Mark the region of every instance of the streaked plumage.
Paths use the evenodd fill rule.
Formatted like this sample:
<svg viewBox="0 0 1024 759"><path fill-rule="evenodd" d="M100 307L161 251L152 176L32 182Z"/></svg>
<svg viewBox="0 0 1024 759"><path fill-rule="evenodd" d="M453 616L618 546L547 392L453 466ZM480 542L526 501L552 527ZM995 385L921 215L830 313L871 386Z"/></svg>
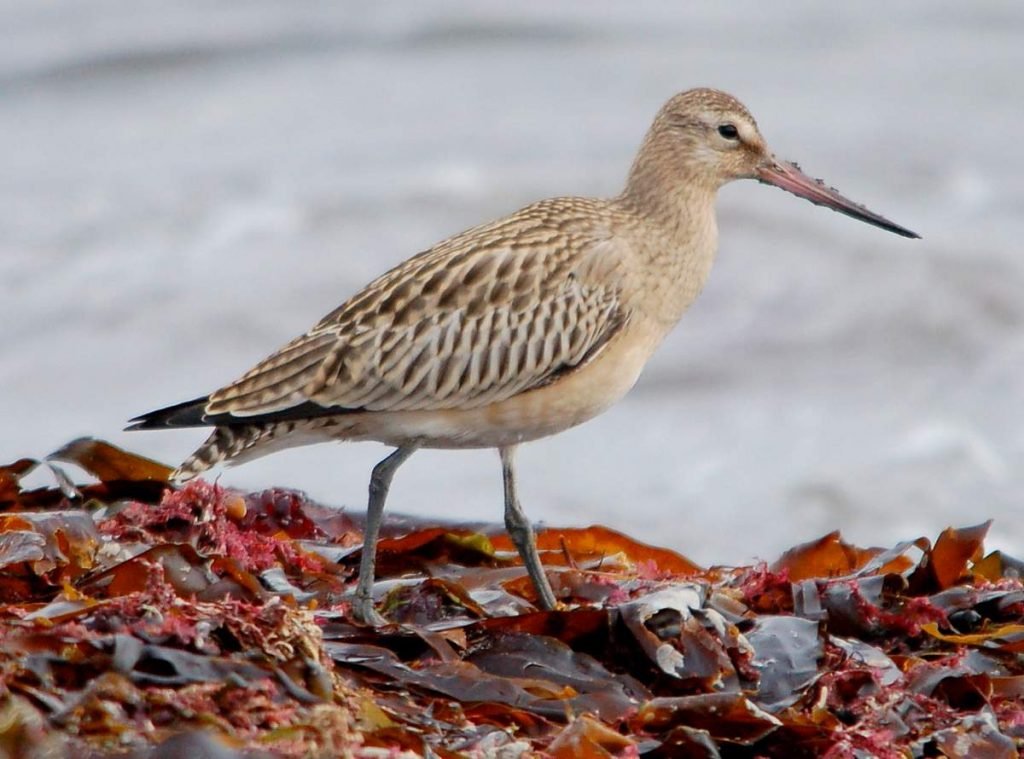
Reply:
<svg viewBox="0 0 1024 759"><path fill-rule="evenodd" d="M692 90L676 96L659 112L636 158L623 194L614 199L558 198L537 202L507 217L451 237L384 274L300 336L235 381L206 397L138 417L134 429L170 426L214 426L212 436L175 473L184 481L225 460L241 460L285 446L325 440L379 440L399 449L374 471L367 543L373 547L380 512L392 472L416 447L496 447L501 450L506 483L506 518L545 606L554 603L515 495L511 456L515 445L577 425L606 409L630 389L652 352L702 290L718 247L713 200L722 183L745 177L773 183L815 202L908 237L914 234L854 204L771 156L749 112L732 97L714 90ZM362 567L356 609L361 617L377 620L369 600L373 552Z"/></svg>
<svg viewBox="0 0 1024 759"><path fill-rule="evenodd" d="M454 237L380 277L301 337L261 363L235 383L212 394L205 412L240 417L278 412L309 401L322 406L373 411L431 410L478 407L502 400L545 383L558 371L577 366L595 353L622 324L622 308L616 283L595 279L587 269L615 266L614 260L601 261L611 250L599 244L591 217L600 206L568 199L536 204L503 221Z"/></svg>

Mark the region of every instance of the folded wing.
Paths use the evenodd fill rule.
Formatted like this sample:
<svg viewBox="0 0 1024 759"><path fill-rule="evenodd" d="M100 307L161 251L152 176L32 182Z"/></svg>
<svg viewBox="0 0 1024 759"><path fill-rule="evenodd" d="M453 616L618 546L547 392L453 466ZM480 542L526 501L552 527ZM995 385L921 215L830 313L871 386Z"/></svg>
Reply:
<svg viewBox="0 0 1024 759"><path fill-rule="evenodd" d="M501 227L474 230L471 244L458 248L459 238L413 258L372 283L313 328L253 368L239 380L209 396L204 415L214 422L284 415L354 411L432 410L481 407L545 384L588 361L628 319L610 277L590 277L587 273L616 266L616 252L603 242L576 238L552 242L550 231L540 223L534 231L517 228L515 241L503 236Z"/></svg>

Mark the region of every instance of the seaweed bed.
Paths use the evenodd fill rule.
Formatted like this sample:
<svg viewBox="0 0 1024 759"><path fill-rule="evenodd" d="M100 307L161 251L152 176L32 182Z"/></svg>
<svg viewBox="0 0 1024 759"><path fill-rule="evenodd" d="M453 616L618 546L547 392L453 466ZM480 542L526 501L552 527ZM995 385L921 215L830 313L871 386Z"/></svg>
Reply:
<svg viewBox="0 0 1024 759"><path fill-rule="evenodd" d="M23 459L0 469L0 756L305 756L884 757L1011 757L1024 740L1024 594L1019 561L981 549L988 524L944 531L934 543L920 537L885 550L853 548L835 533L792 549L770 565L700 568L671 551L644 545L603 527L542 531L538 538L563 608L539 613L517 556L500 528L390 520L381 543L377 591L390 626L374 630L349 620L348 600L361 547L360 515L324 508L286 489L246 494L198 480L175 492L166 486L168 468L94 440L79 440L43 460ZM31 471L49 473L54 484L30 490L21 480ZM89 484L74 484L64 462L88 472Z"/></svg>

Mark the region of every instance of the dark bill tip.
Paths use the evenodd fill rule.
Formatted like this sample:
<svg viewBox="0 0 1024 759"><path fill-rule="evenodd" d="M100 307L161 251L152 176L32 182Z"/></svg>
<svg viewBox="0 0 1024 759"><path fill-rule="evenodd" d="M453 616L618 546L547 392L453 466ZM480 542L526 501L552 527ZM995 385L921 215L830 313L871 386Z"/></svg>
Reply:
<svg viewBox="0 0 1024 759"><path fill-rule="evenodd" d="M806 175L796 164L781 161L770 164L759 169L756 177L760 182L773 185L805 199L814 204L826 207L853 218L907 238L920 239L920 235L885 218L846 198L833 188L826 186L822 181Z"/></svg>

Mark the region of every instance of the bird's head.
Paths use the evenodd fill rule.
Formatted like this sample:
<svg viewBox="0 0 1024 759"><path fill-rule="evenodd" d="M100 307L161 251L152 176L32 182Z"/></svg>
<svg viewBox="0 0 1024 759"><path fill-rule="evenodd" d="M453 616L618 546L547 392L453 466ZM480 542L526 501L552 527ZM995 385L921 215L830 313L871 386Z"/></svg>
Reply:
<svg viewBox="0 0 1024 759"><path fill-rule="evenodd" d="M752 115L737 99L719 90L700 88L683 92L670 99L657 115L638 160L662 164L662 171L669 171L689 182L716 190L726 183L738 179L753 179L779 187L809 201L906 237L919 237L915 233L888 220L851 201L822 182L803 173L796 164L778 159L770 151Z"/></svg>

